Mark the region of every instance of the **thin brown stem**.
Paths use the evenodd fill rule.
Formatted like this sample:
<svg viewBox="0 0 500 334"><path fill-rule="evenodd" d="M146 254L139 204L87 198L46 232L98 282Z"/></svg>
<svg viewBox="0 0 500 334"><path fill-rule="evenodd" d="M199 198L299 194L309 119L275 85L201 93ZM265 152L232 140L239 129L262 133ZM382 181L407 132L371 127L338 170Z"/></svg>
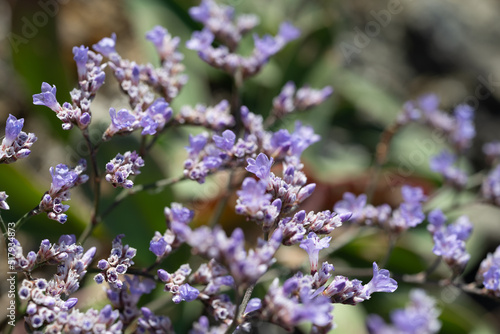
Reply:
<svg viewBox="0 0 500 334"><path fill-rule="evenodd" d="M234 169L230 172L229 176L226 191L223 196L218 202L213 214L212 215L210 220L208 226L212 227L216 225L219 221L230 198L235 188L233 184L235 174L235 170Z"/></svg>
<svg viewBox="0 0 500 334"><path fill-rule="evenodd" d="M82 133L85 140L90 153L90 157L92 169L94 197L93 204L93 209L90 222L86 227L79 239L79 242L82 243L88 238L99 222L98 215L100 203L100 199L101 191L100 192L101 185L99 172L96 155L97 153L97 144L95 147L92 143L90 139L88 129L84 129Z"/></svg>
<svg viewBox="0 0 500 334"><path fill-rule="evenodd" d="M267 129L273 125L278 119L274 114L272 110L270 115L266 118L263 124L264 129Z"/></svg>
<svg viewBox="0 0 500 334"><path fill-rule="evenodd" d="M375 165L372 169L370 180L366 190L367 198L367 203L371 203L377 184L383 165L387 162L390 145L392 139L396 133L402 126L398 123L393 123L384 130L382 134L379 142L377 145L376 150Z"/></svg>

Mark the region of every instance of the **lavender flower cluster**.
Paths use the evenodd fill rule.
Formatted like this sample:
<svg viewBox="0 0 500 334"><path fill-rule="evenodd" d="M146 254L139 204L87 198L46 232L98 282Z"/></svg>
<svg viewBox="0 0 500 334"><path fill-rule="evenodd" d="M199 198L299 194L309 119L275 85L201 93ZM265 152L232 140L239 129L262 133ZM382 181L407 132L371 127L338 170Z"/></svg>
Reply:
<svg viewBox="0 0 500 334"><path fill-rule="evenodd" d="M118 36L105 37L93 46L93 51L84 46L72 48L78 72L78 87L70 93L71 101L60 105L56 98L56 87L44 82L40 93L33 95L33 104L46 106L55 112L65 130L76 127L87 141L92 169L91 177L83 174L88 163L82 158L74 168L62 163L50 168L52 183L35 208L12 225L19 229L31 216L46 212L48 218L63 224L68 220L70 190L90 180L94 191L94 211L86 230L76 239L76 235L62 235L56 244L42 239L39 249L25 254L20 242L10 234L4 222L0 219L8 251L10 269L26 275L17 292L24 306L17 309L18 318L31 333L174 333L176 323L152 304L144 304L143 295L165 296L174 303L199 303L203 308L189 333L232 333L251 332L259 324L270 323L291 331L308 322L312 333L327 333L335 327L334 304L356 305L367 301L377 292L393 293L401 283L416 283L402 275L399 284L385 268L394 244L390 246L386 259L371 259L371 279L366 283L349 275L334 275L335 268L328 256L320 263L320 253L329 251L342 224L358 230L375 229L386 234L393 243L425 222L434 246L432 252L450 268L452 275L440 283L461 287L458 277L462 276L471 257L465 248L474 226L467 216L461 216L449 225L446 211L425 209L433 197L418 186L403 185L400 206L374 205L370 194L345 193L331 208L317 212L305 209L303 203L316 191L316 184L307 180L302 153L321 139L312 128L297 121L293 131L286 129L270 130L270 125L293 113L310 109L323 103L334 92L330 86L315 90L307 85L298 89L293 82L287 82L274 100L267 120L244 105L232 105L225 99L211 106L200 104L173 109L171 104L187 81L178 37L172 37L164 27L156 26L145 35L154 44L160 60L159 67L122 58L116 50ZM229 193L236 182L234 211L248 222L246 228L236 227L229 233L219 223L220 214L212 226L193 223L196 213L181 203L168 203L164 210L166 228L150 237L149 250L156 258L150 266L140 269L132 259L148 245L131 246L122 242L126 235L120 234L113 239L109 253L92 265L95 256L105 254L95 247L83 248L98 224L105 224L107 211L99 210L101 181L105 180L115 187L125 188L115 199L111 209L136 192L185 180L203 183L211 174L232 170L243 176L230 184ZM236 53L241 39L260 22L255 15L235 15L234 8L208 0L189 10L190 17L204 25L185 43L188 49L195 50L204 62L230 75L239 89L245 80L259 73L271 57L301 35L299 29L287 22L282 23L276 35L253 36L254 49L248 57ZM440 110L438 97L429 95L406 103L395 124L398 129L413 121L444 132L453 153L444 151L430 161L431 168L444 176L444 182L461 191L468 187L469 176L455 165L457 157L471 147L475 132L472 109L465 105L457 106L452 115ZM98 165L96 157L98 145L87 139L92 120L90 106L106 77L105 68L110 69L130 104L130 109L109 107L109 123L102 135L102 144L116 136L132 135L140 129L141 147L115 156L103 166ZM190 136L181 177L148 185L131 178L139 174L157 137L170 127L201 126L204 132ZM411 302L405 309L394 311L389 325L377 314L367 319L369 333L436 333L441 327L436 301L421 289L410 292ZM8 164L28 156L36 137L21 131L25 121L9 114L0 153L0 164ZM476 293L500 299L500 247L482 261L473 284ZM500 206L500 143L489 143L483 148L491 170L482 183L480 195L485 202ZM103 286L108 303L100 309L78 309L79 297L75 297L87 272L95 273L94 282ZM277 253L294 247L308 257L309 268L286 268L277 259ZM176 252L191 251L190 261L170 269ZM0 209L9 210L6 193L0 190ZM255 241L249 232L254 226L259 236ZM49 275L51 266L55 266L55 274Z"/></svg>

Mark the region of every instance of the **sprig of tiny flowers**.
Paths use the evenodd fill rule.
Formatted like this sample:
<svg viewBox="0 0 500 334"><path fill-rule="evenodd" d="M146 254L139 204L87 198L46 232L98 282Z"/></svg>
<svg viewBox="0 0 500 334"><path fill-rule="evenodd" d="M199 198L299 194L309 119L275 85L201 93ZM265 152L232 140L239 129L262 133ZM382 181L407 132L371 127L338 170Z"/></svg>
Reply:
<svg viewBox="0 0 500 334"><path fill-rule="evenodd" d="M44 194L39 205L39 210L42 212L47 212L48 218L58 221L60 223L65 223L67 220L67 215L64 213L69 209L69 205L62 204L62 202L70 200L70 189L86 182L89 178L88 176L82 173L86 168L86 162L83 158L74 168L72 168L64 164L60 164L55 167L51 167L50 171L52 178L52 182L49 191Z"/></svg>
<svg viewBox="0 0 500 334"><path fill-rule="evenodd" d="M25 272L30 278L24 280L18 292L20 298L28 302L26 310L26 325L33 330L46 325L46 333L53 333L51 324L63 319L61 314L67 314L78 302L77 298L65 299L78 290L81 282L96 252L96 248L92 247L85 252L82 246L76 244L76 239L74 235L62 235L57 243L52 244L47 240L43 240L37 253L31 251L24 257L22 247L16 239L12 239L13 246L9 248L9 266L17 271ZM45 266L52 265L57 266L57 271L50 280L39 278L31 278L31 272L37 267Z"/></svg>
<svg viewBox="0 0 500 334"><path fill-rule="evenodd" d="M0 164L5 163L5 164L12 163L18 160L26 157L31 153L30 149L33 143L37 141L37 137L32 133L25 134L22 130L24 123L24 118L18 119L10 113L6 123L5 134L0 147Z"/></svg>
<svg viewBox="0 0 500 334"><path fill-rule="evenodd" d="M117 154L116 157L106 164L106 175L105 177L106 181L111 183L115 187L132 188L133 184L133 181L127 178L131 175L136 175L140 174L139 168L144 167L144 160L134 151L132 152L128 151L122 155L123 154Z"/></svg>
<svg viewBox="0 0 500 334"><path fill-rule="evenodd" d="M367 197L364 193L358 196L348 192L343 194L343 199L334 205L334 210L340 214L351 213L350 221L353 223L370 226L377 226L386 229L392 233L399 234L411 228L415 227L424 221L425 215L422 210L422 204L427 198L424 194L421 188L404 185L401 189L403 200L398 209L394 210L386 203L376 207L371 204L367 204Z"/></svg>
<svg viewBox="0 0 500 334"><path fill-rule="evenodd" d="M127 269L135 263L131 259L136 256L137 250L129 245L123 245L121 240L126 235L122 234L116 236L112 243L112 249L110 255L107 259L100 259L96 267L103 271L95 276L94 279L98 284L102 284L105 280L112 288L120 289L123 285L123 281L119 279L120 275L124 275L127 271Z"/></svg>

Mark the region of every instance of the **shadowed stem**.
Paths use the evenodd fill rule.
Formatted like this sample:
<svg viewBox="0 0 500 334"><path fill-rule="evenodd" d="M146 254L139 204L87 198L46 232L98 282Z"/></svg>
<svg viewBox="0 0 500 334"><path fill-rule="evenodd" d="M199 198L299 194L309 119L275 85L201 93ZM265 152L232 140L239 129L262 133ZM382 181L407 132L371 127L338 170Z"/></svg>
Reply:
<svg viewBox="0 0 500 334"><path fill-rule="evenodd" d="M231 105L231 109L233 116L235 120L235 133L238 134L243 127L242 124L240 109L241 105L241 101L240 97L241 89L243 85L243 80L241 71L237 71L233 77L232 98Z"/></svg>
<svg viewBox="0 0 500 334"><path fill-rule="evenodd" d="M41 212L39 209L39 205L37 205L37 206L28 212L19 219L15 224L14 229L18 229L31 217L40 214Z"/></svg>
<svg viewBox="0 0 500 334"><path fill-rule="evenodd" d="M233 320L230 325L225 332L225 334L232 334L234 333L236 328L240 323L240 314L243 314L244 310L247 306L243 306L243 297L239 291L238 290L240 289L236 289L235 294L236 294L235 299L236 303L234 304L237 305L237 306L235 310L235 314ZM246 291L248 291L249 287ZM245 295L247 294L245 291ZM253 291L253 286L252 289Z"/></svg>
<svg viewBox="0 0 500 334"><path fill-rule="evenodd" d="M237 310L236 309L235 317L230 327L226 332L227 333L238 333L233 331L241 323L243 319L243 315L250 299L255 286L255 284L252 284L251 286L247 288L244 294L242 301L239 306ZM232 327L233 330L231 330Z"/></svg>
<svg viewBox="0 0 500 334"><path fill-rule="evenodd" d="M100 188L101 183L98 166L97 165L97 160L96 156L97 152L97 144L95 147L92 143L90 139L88 129L84 129L82 133L85 140L90 153L90 158L92 167L93 175L93 188L94 192L93 211L91 215L91 219L90 224L88 224L84 232L80 238L80 241L83 243L88 236L99 222L98 219L98 214L100 202L100 197L101 193Z"/></svg>
<svg viewBox="0 0 500 334"><path fill-rule="evenodd" d="M375 165L372 169L370 180L366 190L367 199L367 203L371 203L383 165L386 163L388 156L390 145L392 139L396 133L402 126L398 123L393 123L393 124L385 128L377 145L376 150Z"/></svg>

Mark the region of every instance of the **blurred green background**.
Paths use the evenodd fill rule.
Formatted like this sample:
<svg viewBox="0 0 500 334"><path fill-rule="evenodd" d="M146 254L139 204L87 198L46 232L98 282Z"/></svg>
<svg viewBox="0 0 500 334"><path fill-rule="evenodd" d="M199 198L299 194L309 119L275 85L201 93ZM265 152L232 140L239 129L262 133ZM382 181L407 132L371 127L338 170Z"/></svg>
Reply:
<svg viewBox="0 0 500 334"><path fill-rule="evenodd" d="M345 191L360 193L365 190L376 144L383 129L393 122L403 102L424 93L433 92L441 96L443 109L448 110L461 103L470 103L476 110L476 126L478 135L463 164L472 174L486 167L480 149L484 142L500 139L500 45L500 3L484 0L478 2L387 0L321 1L292 0L262 1L229 0L221 2L235 7L237 13L255 13L262 19L255 32L276 34L281 21L288 20L300 28L303 35L274 57L260 74L245 83L241 101L252 111L266 116L271 109L273 99L287 81L293 80L298 87L308 84L315 88L331 85L335 88L334 96L312 111L295 115L275 127L293 128L295 119L312 125L323 140L306 151L304 159L309 180L318 184L315 194L305 205L306 210L329 210ZM39 92L43 81L57 86L59 102L69 101L69 91L76 86L76 67L73 61L72 46L90 46L113 32L118 35L117 48L122 57L142 62L158 63L154 48L144 37L145 32L159 24L182 39L181 51L190 80L173 103L174 114L182 105L214 104L231 95L231 78L200 61L195 53L184 46L193 31L202 27L188 16L187 10L199 1L122 0L10 1L0 0L0 121L2 132L8 113L25 118L24 131L34 132L39 138L30 157L11 165L0 165L0 189L7 192L11 211L2 212L5 221L14 221L36 205L50 185L49 167L59 163L72 164L89 153L78 130L62 131L60 122L48 108L32 105L32 95ZM196 210L195 225L208 222L227 181L227 174L209 178L203 186L189 180L160 192L142 193L128 199L109 216L85 246L101 245L96 259L107 256L112 238L119 233L127 234L125 242L139 249L136 263L140 266L148 265L154 258L147 249L154 231L165 231L163 208L174 201L181 202ZM441 141L429 141L430 130L412 125L396 136L374 197L375 204L386 203L397 206L400 200L399 187L403 182L421 186L429 193L442 186L442 179L428 168L427 159L445 146ZM494 333L500 331L499 302L430 284L426 288L436 298L441 309L442 333ZM89 184L72 191L68 223L61 225L40 215L29 220L17 235L27 251L37 248L41 238L55 241L63 233L80 233L90 218L92 194ZM466 282L472 281L480 261L499 244L499 209L484 205L469 205L449 212L450 218L468 213L476 229L467 247L472 256L465 275ZM367 272L358 273L354 268L370 268L373 261L380 261L385 255L388 243L383 233L370 230L329 255L337 273L368 280ZM181 175L188 135L193 129L183 129L165 133L146 161L146 166L135 182L139 184ZM358 307L340 305L335 308L336 333L364 333L365 314L376 313L387 316L391 309L404 306L413 285L401 283L394 295L378 294ZM410 231L399 240L387 266L398 277L423 270L434 261L431 238L423 226ZM126 107L126 100L119 93L116 82L108 70L106 83L92 104L93 118L90 133L93 140L97 140L109 123L108 108ZM139 138L137 134L124 138L116 138L100 147L98 160L101 167L119 152L138 148ZM278 253L279 266L307 270L306 252L292 247ZM237 226L243 226L251 238L257 237L258 229L234 214L232 197L220 223L229 231ZM199 308L188 305L169 310L189 322L198 317ZM189 258L189 249L183 249L164 263L166 269L174 270ZM86 305L105 304L104 296L88 276L88 291L99 291ZM119 191L104 184L102 208L108 206ZM246 36L240 51L248 54L252 47L252 37ZM453 194L445 192L434 205L448 205ZM459 195L463 205L473 200L473 191ZM333 232L333 245L346 234L345 229ZM443 265L435 277L445 277L450 274ZM183 333L190 324L181 324L177 331Z"/></svg>

